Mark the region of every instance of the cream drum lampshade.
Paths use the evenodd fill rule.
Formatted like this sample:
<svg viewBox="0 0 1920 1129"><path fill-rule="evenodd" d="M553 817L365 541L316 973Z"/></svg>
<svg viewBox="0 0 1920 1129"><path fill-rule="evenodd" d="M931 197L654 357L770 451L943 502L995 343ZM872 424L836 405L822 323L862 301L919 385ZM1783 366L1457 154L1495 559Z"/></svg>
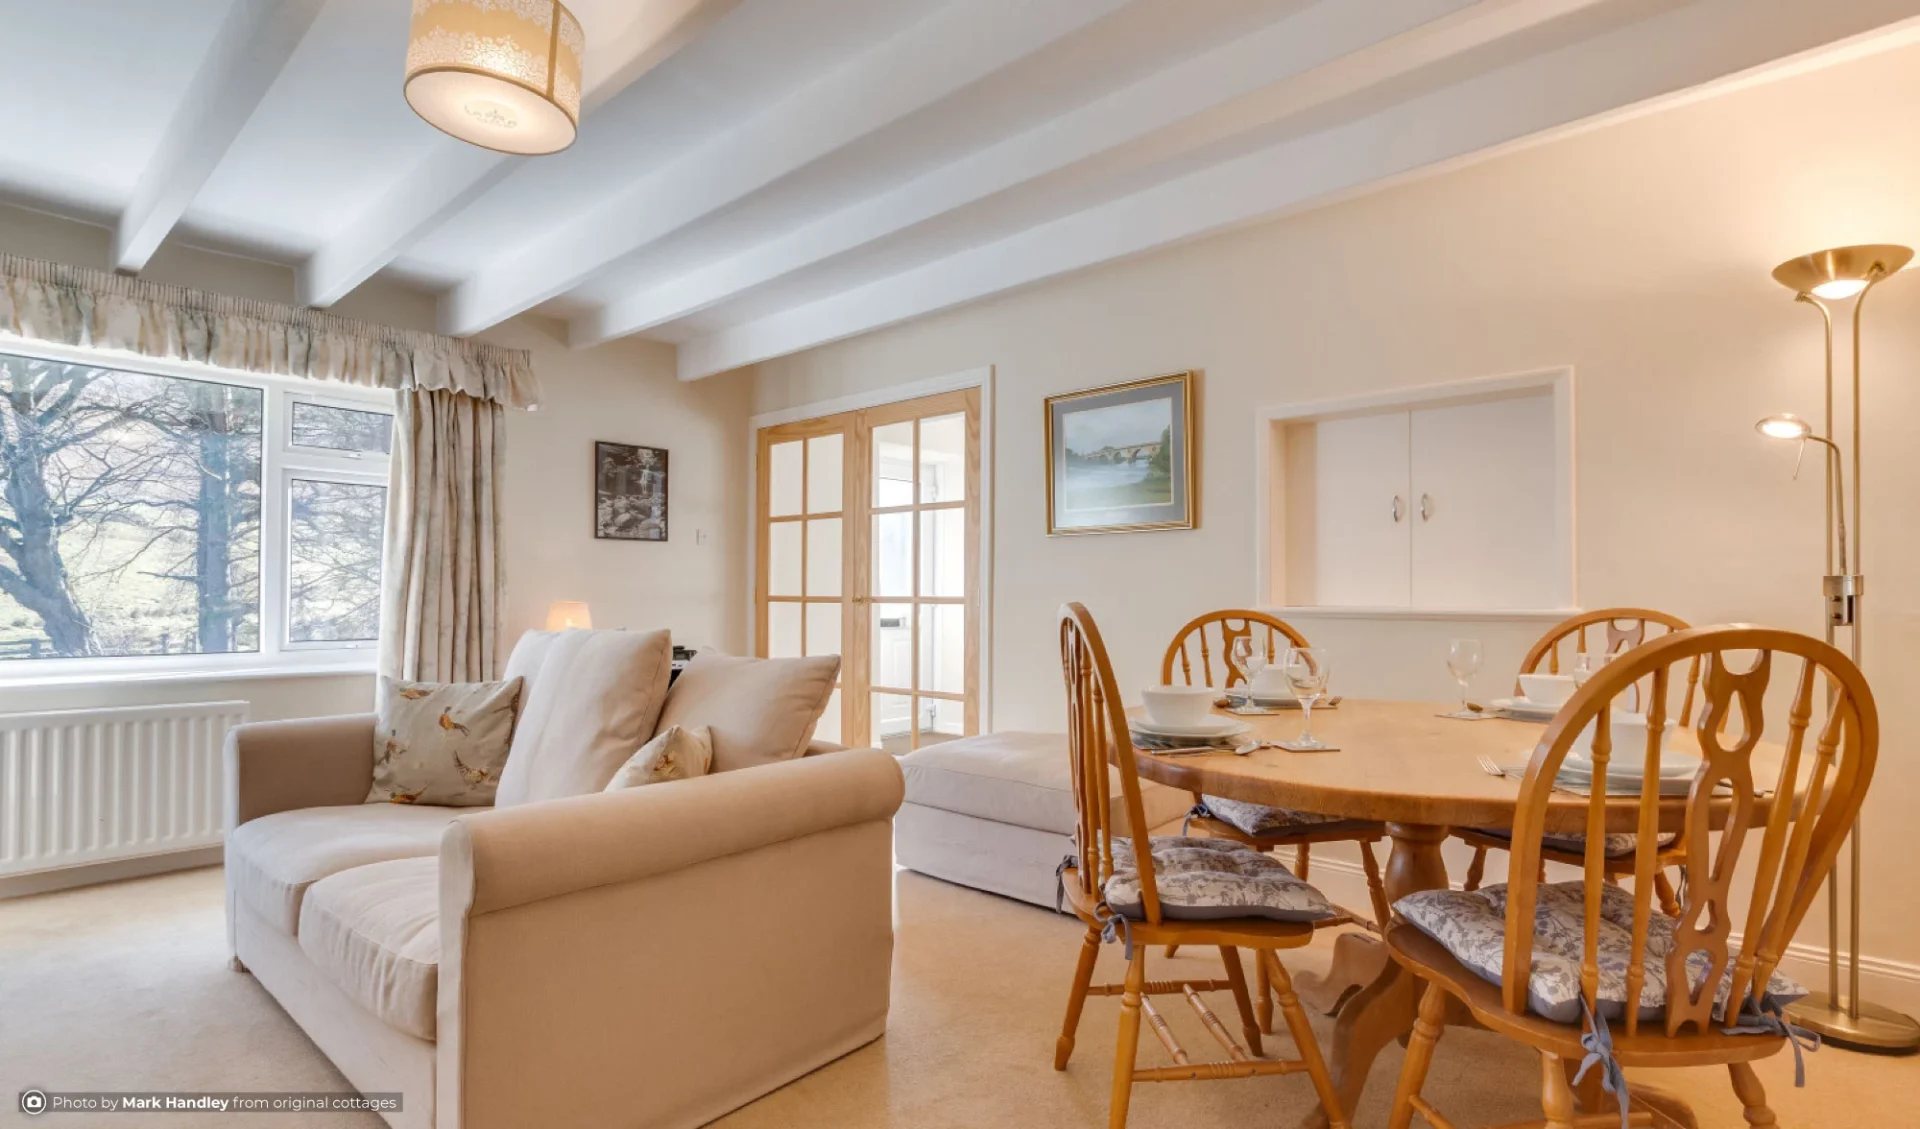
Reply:
<svg viewBox="0 0 1920 1129"><path fill-rule="evenodd" d="M576 601L556 601L551 604L547 616L546 629L552 631L574 628L591 629L592 623L589 606L586 602Z"/></svg>
<svg viewBox="0 0 1920 1129"><path fill-rule="evenodd" d="M519 155L542 155L566 149L576 137L580 108L584 33L574 14L556 0L414 0L406 67L405 95L410 106L428 123L455 137L492 150Z"/></svg>

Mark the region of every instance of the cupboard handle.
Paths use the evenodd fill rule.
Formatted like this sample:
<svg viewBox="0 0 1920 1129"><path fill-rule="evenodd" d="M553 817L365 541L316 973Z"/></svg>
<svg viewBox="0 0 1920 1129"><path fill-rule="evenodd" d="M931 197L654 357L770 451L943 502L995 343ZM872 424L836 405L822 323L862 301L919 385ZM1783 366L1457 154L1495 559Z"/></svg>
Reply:
<svg viewBox="0 0 1920 1129"><path fill-rule="evenodd" d="M1423 521L1427 521L1431 519L1433 508L1433 503L1430 495L1423 493L1420 499L1420 514Z"/></svg>
<svg viewBox="0 0 1920 1129"><path fill-rule="evenodd" d="M1395 495L1392 500L1392 519L1394 523L1398 523L1404 518L1404 504L1401 496Z"/></svg>

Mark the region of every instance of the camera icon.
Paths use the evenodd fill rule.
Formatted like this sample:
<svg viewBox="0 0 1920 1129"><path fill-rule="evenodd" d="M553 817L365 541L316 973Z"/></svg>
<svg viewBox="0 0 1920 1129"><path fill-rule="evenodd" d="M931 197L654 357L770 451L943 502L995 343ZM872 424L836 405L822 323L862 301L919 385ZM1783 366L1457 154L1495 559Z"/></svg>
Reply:
<svg viewBox="0 0 1920 1129"><path fill-rule="evenodd" d="M39 1115L47 1111L48 1105L47 1095L42 1091L35 1089L30 1089L21 1092L19 1096L19 1106L22 1113L29 1115Z"/></svg>

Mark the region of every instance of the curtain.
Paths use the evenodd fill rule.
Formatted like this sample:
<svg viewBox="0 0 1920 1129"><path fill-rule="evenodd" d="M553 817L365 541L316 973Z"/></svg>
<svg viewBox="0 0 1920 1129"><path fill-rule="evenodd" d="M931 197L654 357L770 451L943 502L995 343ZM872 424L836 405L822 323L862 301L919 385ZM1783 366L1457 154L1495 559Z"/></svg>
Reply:
<svg viewBox="0 0 1920 1129"><path fill-rule="evenodd" d="M119 350L150 357L203 363L240 371L328 380L375 388L449 390L515 408L537 407L539 391L529 352L349 319L319 311L225 295L0 253L0 333L74 346Z"/></svg>
<svg viewBox="0 0 1920 1129"><path fill-rule="evenodd" d="M495 680L501 667L501 630L505 605L502 533L500 527L504 410L500 403L453 391L412 388L398 393L388 499L380 664L383 674L406 680L464 682Z"/></svg>

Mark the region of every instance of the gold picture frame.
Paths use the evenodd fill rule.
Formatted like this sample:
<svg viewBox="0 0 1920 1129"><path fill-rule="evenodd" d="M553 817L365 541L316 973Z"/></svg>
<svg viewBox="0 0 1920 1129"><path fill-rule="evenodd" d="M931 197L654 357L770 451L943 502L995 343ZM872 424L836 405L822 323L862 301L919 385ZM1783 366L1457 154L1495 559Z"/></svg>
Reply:
<svg viewBox="0 0 1920 1129"><path fill-rule="evenodd" d="M1047 519L1049 536L1188 529L1196 525L1197 495L1194 465L1193 371L1189 370L1048 397L1045 401Z"/></svg>

